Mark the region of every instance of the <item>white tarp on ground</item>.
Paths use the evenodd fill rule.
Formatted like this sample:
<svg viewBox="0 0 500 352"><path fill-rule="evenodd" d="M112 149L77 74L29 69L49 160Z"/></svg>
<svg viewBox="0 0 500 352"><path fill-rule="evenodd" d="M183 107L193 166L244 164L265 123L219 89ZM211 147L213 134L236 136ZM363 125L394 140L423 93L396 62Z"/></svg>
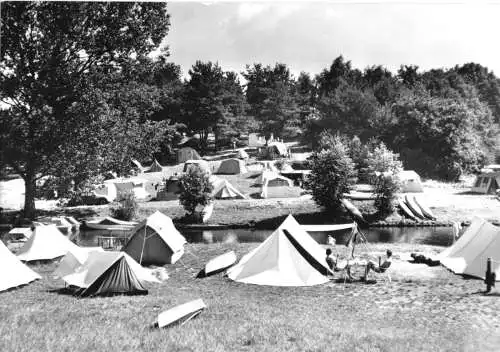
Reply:
<svg viewBox="0 0 500 352"><path fill-rule="evenodd" d="M29 240L21 247L17 253L17 258L23 261L44 260L49 260L64 256L68 251L79 252L83 250L72 242L58 230L55 225L45 225L43 226L36 226Z"/></svg>
<svg viewBox="0 0 500 352"><path fill-rule="evenodd" d="M484 279L486 271L487 261L488 257L492 259L492 271L496 273L496 280L500 282L500 228L479 217L475 217L470 225L456 243L442 252L438 257L443 265L455 273L468 275Z"/></svg>
<svg viewBox="0 0 500 352"><path fill-rule="evenodd" d="M27 284L42 277L39 275L23 263L0 241L0 292L12 288Z"/></svg>
<svg viewBox="0 0 500 352"><path fill-rule="evenodd" d="M158 211L156 212L140 223L131 231L132 235L127 243L122 250L128 254L135 260L141 264L153 264L157 265L172 264L176 262L184 253L184 245L187 241L177 229L169 217Z"/></svg>
<svg viewBox="0 0 500 352"><path fill-rule="evenodd" d="M296 221L290 214L281 225L262 243L256 248L242 258L239 263L228 271L228 277L235 281L252 284L278 286L310 286L324 283L328 281L326 274L331 273L326 261L325 251Z"/></svg>
<svg viewBox="0 0 500 352"><path fill-rule="evenodd" d="M124 257L128 265L139 280L151 282L160 282L153 274L151 270L144 268L140 265L124 252L104 252L94 251L89 253L88 257L84 264L76 268L74 273L64 276L63 279L68 285L83 288L87 288L118 260Z"/></svg>

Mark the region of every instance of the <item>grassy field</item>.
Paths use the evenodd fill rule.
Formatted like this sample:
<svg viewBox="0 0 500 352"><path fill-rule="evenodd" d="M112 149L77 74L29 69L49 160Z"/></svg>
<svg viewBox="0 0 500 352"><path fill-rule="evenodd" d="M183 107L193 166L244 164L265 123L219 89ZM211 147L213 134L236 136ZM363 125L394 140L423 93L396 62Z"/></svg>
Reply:
<svg viewBox="0 0 500 352"><path fill-rule="evenodd" d="M257 286L233 282L221 275L200 279L193 278L208 259L231 249L242 255L258 244L189 244L181 262L166 267L171 277L163 283L149 286L150 291L147 296L124 296L80 299L58 292L65 285L51 276L56 264L37 265L33 267L44 278L27 286L0 294L0 351L245 351L498 351L500 347L500 301L496 295L483 296L484 284L479 280L465 280L452 274L441 267L433 267L396 260L391 268L392 283L387 283L379 277L376 284L331 282L320 286L296 288ZM160 311L201 297L209 307L200 315L184 325L162 330L150 328ZM438 248L428 246L390 245L397 258L415 250L436 252ZM378 256L387 247L374 244L359 250L359 256ZM344 254L345 247L338 246L337 251Z"/></svg>

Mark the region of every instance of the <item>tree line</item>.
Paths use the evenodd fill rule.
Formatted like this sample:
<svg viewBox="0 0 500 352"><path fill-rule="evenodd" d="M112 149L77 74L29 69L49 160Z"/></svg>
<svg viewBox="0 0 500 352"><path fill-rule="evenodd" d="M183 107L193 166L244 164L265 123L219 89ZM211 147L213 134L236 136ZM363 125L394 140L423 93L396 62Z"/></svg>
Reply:
<svg viewBox="0 0 500 352"><path fill-rule="evenodd" d="M168 48L164 48L155 59L149 54L159 46L171 27L166 3L32 2L3 2L1 14L2 44L0 50L0 99L4 107L0 111L0 166L10 165L26 182L25 214L33 217L36 180L47 175L74 181L77 186L95 175L111 170L123 175L130 170L130 158L147 159L154 155L168 155L183 133L199 135L201 150L209 148L209 134L214 134L216 148L250 131L287 139L298 139L316 146L322 131L358 138L364 143L376 139L398 153L406 168L415 169L424 176L455 180L463 173L474 171L498 155L498 125L500 121L500 80L484 66L470 63L448 69L419 70L417 66L402 66L395 74L380 65L359 70L341 56L334 59L331 65L315 75L303 72L295 78L286 64L264 65L260 63L249 64L240 74L223 70L217 62L195 61L184 80L179 65L168 60Z"/></svg>

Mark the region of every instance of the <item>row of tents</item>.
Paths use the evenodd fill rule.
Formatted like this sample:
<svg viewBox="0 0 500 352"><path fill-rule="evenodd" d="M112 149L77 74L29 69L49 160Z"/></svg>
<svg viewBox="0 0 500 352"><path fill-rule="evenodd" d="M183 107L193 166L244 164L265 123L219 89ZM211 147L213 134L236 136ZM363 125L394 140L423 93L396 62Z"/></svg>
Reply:
<svg viewBox="0 0 500 352"><path fill-rule="evenodd" d="M167 263L175 263L183 254L186 241L166 215L157 212L136 226L128 242L121 252L105 252L99 248L81 248L71 242L53 226L38 226L29 240L16 256L0 242L0 291L28 283L41 277L20 261L48 259L64 256L54 274L66 282L79 296L116 294L121 293L142 294L147 293L146 282L160 282L151 269L143 267L143 265L163 265ZM263 242L247 254L243 256L237 264L227 269L227 278L239 282L260 285L285 286L310 286L328 282L328 276L333 274L327 263L323 248L308 233L308 227L300 225L290 214L281 225ZM500 279L500 228L494 226L483 219L475 218L469 227L455 244L442 252L437 257L443 265L458 274L463 274L481 278L485 277L487 258L491 258L493 270ZM355 223L340 227L356 229Z"/></svg>

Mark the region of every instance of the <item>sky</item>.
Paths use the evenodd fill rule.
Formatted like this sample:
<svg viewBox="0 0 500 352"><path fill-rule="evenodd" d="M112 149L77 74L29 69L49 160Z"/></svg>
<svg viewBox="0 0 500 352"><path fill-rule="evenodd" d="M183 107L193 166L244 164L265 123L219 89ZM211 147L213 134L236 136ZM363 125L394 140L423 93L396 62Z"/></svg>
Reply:
<svg viewBox="0 0 500 352"><path fill-rule="evenodd" d="M171 16L171 28L163 43L169 46L170 60L180 65L185 78L196 60L218 62L223 69L241 73L247 64L259 63L270 65L280 62L287 64L296 77L302 71L315 75L331 65L332 61L340 55L351 62L353 67L361 69L374 65L381 65L394 72L402 65L416 64L422 71L434 68L449 68L469 62L475 62L487 67L500 77L500 1L447 1L405 0L395 1L385 0L356 2L332 1L316 2L296 1L206 2L180 1L168 2L168 10Z"/></svg>

